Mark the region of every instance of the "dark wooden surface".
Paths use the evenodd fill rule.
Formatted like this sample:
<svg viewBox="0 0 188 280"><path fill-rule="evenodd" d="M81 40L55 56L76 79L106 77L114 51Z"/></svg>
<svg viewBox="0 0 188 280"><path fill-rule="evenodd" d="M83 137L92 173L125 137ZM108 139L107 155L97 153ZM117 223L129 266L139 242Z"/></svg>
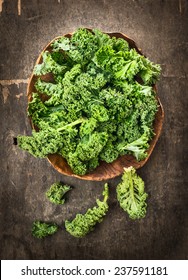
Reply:
<svg viewBox="0 0 188 280"><path fill-rule="evenodd" d="M1 259L188 259L188 181L187 177L188 127L187 91L188 53L188 2L184 0L157 1L147 0L124 1L120 0L107 1L87 0L73 1L65 0L38 0L22 1L5 0L0 2L0 116L1 123L0 166L0 253ZM162 66L161 80L158 84L158 92L165 111L165 120L162 134L147 164L138 171L144 180L148 194L148 209L146 219L132 222L117 204L115 188L121 177L108 181L110 186L110 209L104 221L95 228L97 229L82 239L75 239L64 230L63 225L64 220L73 218L75 214L95 205L95 199L101 195L103 182L92 182L64 176L53 169L46 159L37 159L22 151L13 144L13 138L19 134L29 134L31 130L26 114L27 100L26 92L27 82L39 53L46 44L55 37L72 31L81 26L92 28L98 28L107 32L122 32L131 37L149 58ZM64 206L55 206L46 200L45 192L53 182L60 180L75 187L69 194L67 202ZM31 224L36 219L56 222L63 227L57 234L41 241L34 239L31 235Z"/></svg>

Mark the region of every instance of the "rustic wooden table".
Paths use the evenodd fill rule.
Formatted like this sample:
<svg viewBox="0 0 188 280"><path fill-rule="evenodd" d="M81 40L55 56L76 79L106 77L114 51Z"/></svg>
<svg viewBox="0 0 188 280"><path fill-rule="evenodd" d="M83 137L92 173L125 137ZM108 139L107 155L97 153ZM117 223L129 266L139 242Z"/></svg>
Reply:
<svg viewBox="0 0 188 280"><path fill-rule="evenodd" d="M188 112L187 108L188 36L188 2L184 0L157 1L145 0L130 1L116 0L110 1L82 0L73 1L63 0L29 0L0 0L0 113L1 125L0 166L1 170L0 181L0 253L1 259L188 259L188 214L187 165ZM13 144L13 138L20 134L29 134L31 130L26 113L27 101L26 92L27 82L40 51L54 37L73 31L80 26L100 29L107 32L112 31L123 32L135 40L144 53L153 61L162 65L162 72L161 79L158 85L158 91L165 110L165 121L161 137L148 163L138 171L146 183L146 189L149 194L147 215L145 219L132 222L117 204L115 187L120 180L119 177L109 181L110 189L110 210L103 222L97 226L95 230L83 239L75 239L63 229L63 221L68 218L73 218L76 213L84 211L95 204L95 199L100 195L104 182L90 182L64 176L53 169L46 159L37 159L22 151ZM75 187L70 193L68 202L63 206L55 206L46 200L44 193L53 182L60 180ZM31 224L36 219L56 222L62 226L62 230L53 236L42 240L36 240L31 235Z"/></svg>

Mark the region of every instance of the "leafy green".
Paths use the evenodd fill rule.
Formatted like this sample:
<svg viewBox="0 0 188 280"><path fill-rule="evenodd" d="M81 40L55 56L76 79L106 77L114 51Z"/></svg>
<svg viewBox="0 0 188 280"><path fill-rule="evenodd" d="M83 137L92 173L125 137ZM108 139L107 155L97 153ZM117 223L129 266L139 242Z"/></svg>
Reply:
<svg viewBox="0 0 188 280"><path fill-rule="evenodd" d="M119 143L118 150L121 151L125 150L127 151L131 151L134 155L138 161L143 160L147 155L146 151L149 147L148 140L149 142L150 136L150 132L148 128L146 126L144 133L139 138L132 142L127 144L124 146L122 146L122 142L120 145Z"/></svg>
<svg viewBox="0 0 188 280"><path fill-rule="evenodd" d="M50 235L52 235L57 232L58 228L58 226L54 223L46 223L39 221L35 221L32 226L32 235L37 238L41 239Z"/></svg>
<svg viewBox="0 0 188 280"><path fill-rule="evenodd" d="M62 37L56 40L52 43L52 47L54 51L58 51L62 50L67 51L71 49L74 49L74 46L71 45L70 40L68 37Z"/></svg>
<svg viewBox="0 0 188 280"><path fill-rule="evenodd" d="M45 158L48 154L52 154L56 153L61 146L62 144L62 137L60 133L59 133L55 130L51 128L47 128L49 129L41 130L37 132L33 130L32 132L32 136L25 136L19 135L17 138L19 147L27 151L31 154L36 157Z"/></svg>
<svg viewBox="0 0 188 280"><path fill-rule="evenodd" d="M102 159L108 163L113 161L122 155L129 154L135 156L138 161L147 157L147 149L154 134L153 129L153 123L158 106L153 85L159 78L160 66L155 64L132 48L127 41L121 38L112 37L96 29L90 31L80 27L71 37L60 37L51 44L51 51L44 51L41 63L35 66L34 73L36 77L35 88L28 106L28 114L37 130L32 132L32 136L18 136L18 143L21 148L38 157L45 157L49 154L57 153L65 157L74 174L83 175L97 167ZM51 81L47 83L42 75L50 74Z"/></svg>
<svg viewBox="0 0 188 280"><path fill-rule="evenodd" d="M155 65L142 55L141 55L134 49L127 50L123 51L116 51L113 46L109 44L110 45L105 45L100 48L95 54L93 60L96 65L101 68L105 71L110 72L112 76L115 80L126 80L132 83L134 82L136 76L139 76L143 81L145 85L151 85L155 83L159 79L160 71L161 69L159 65Z"/></svg>
<svg viewBox="0 0 188 280"><path fill-rule="evenodd" d="M78 157L82 160L89 160L93 158L97 157L102 150L106 143L108 138L108 136L106 132L94 132L93 134L87 135L81 139L81 140L77 146L76 151L75 151L78 155Z"/></svg>
<svg viewBox="0 0 188 280"><path fill-rule="evenodd" d="M144 84L149 85L153 84L158 80L160 71L161 71L161 67L158 65L153 64L153 63L146 58L143 58L142 57L144 66L139 73L140 76L144 83Z"/></svg>
<svg viewBox="0 0 188 280"><path fill-rule="evenodd" d="M79 119L73 122L62 126L55 129L48 126L38 132L37 132L33 130L32 132L32 136L25 136L19 135L17 138L19 147L27 151L33 155L33 156L43 158L50 154L53 154L57 152L63 145L65 146L67 145L66 141L63 136L64 136L64 131L66 136L66 132L74 126L84 121L84 119Z"/></svg>
<svg viewBox="0 0 188 280"><path fill-rule="evenodd" d="M81 238L88 234L89 232L94 230L96 224L102 222L103 219L107 212L109 207L107 203L107 200L109 196L109 191L108 186L106 183L104 186L103 196L104 198L102 202L98 199L96 200L97 206L93 207L92 209L88 209L86 213L84 214L77 214L75 218L71 221L67 220L65 222L65 227L68 232L73 236L79 238Z"/></svg>
<svg viewBox="0 0 188 280"><path fill-rule="evenodd" d="M117 194L117 198L119 202L121 207L124 211L128 213L129 217L132 219L137 219L144 218L146 214L146 208L147 206L146 201L147 195L144 190L144 181L136 174L136 170L131 166L132 167L126 168L124 170L124 174L123 172L122 180L117 186L116 190Z"/></svg>
<svg viewBox="0 0 188 280"><path fill-rule="evenodd" d="M70 189L71 191L71 187L67 185L63 185L62 183L58 182L53 184L52 184L48 191L46 192L46 196L49 200L51 202L55 204L64 204L65 202L64 194L65 195Z"/></svg>
<svg viewBox="0 0 188 280"><path fill-rule="evenodd" d="M43 61L41 64L37 64L34 69L34 74L37 75L44 75L48 73L58 74L62 74L63 73L67 70L67 66L66 63L63 65L62 65L55 61L55 60L50 52L46 51L42 53L42 57Z"/></svg>
<svg viewBox="0 0 188 280"><path fill-rule="evenodd" d="M50 98L45 101L45 104L49 106L52 105L56 106L57 105L61 104L61 103L63 100L63 87L60 83L58 84L47 82L42 81L40 78L39 78L35 84L35 87L38 92L45 94Z"/></svg>

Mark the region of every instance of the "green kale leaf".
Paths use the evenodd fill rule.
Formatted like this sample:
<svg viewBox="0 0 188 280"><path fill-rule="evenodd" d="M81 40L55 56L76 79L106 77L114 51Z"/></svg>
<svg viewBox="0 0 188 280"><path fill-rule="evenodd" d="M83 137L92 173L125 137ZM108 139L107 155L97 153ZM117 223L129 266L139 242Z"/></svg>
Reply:
<svg viewBox="0 0 188 280"><path fill-rule="evenodd" d="M64 204L65 202L64 194L65 195L70 189L71 191L71 187L67 185L63 185L62 183L58 182L53 184L52 184L48 191L46 192L46 196L49 200L51 202L55 204Z"/></svg>
<svg viewBox="0 0 188 280"><path fill-rule="evenodd" d="M48 73L58 74L62 74L67 70L67 66L66 64L62 65L56 62L51 53L47 51L45 51L44 53L43 51L42 58L43 60L41 64L37 64L34 69L34 74L38 76L47 74Z"/></svg>
<svg viewBox="0 0 188 280"><path fill-rule="evenodd" d="M104 186L103 196L104 196L103 202L98 199L96 200L97 206L93 207L92 209L88 209L85 214L77 214L75 218L71 221L67 220L65 222L65 227L68 232L73 236L79 238L86 236L89 232L93 231L97 223L103 222L102 221L107 212L109 207L107 201L107 200L109 196L109 191L108 186L106 183Z"/></svg>
<svg viewBox="0 0 188 280"><path fill-rule="evenodd" d="M123 172L122 180L118 185L116 189L117 194L117 198L119 202L121 207L124 211L128 213L129 217L132 219L137 219L144 218L146 214L146 208L147 206L146 201L147 195L144 190L144 181L136 174L136 170L131 166L132 167L126 168L124 170L124 174Z"/></svg>
<svg viewBox="0 0 188 280"><path fill-rule="evenodd" d="M50 235L52 235L57 232L58 228L58 226L54 223L46 223L39 221L35 221L32 226L32 235L37 238L41 239Z"/></svg>
<svg viewBox="0 0 188 280"><path fill-rule="evenodd" d="M57 153L60 148L64 145L66 145L66 142L63 137L64 131L66 134L66 131L80 123L84 121L84 119L79 119L71 123L64 125L61 126L55 129L47 126L45 129L42 129L38 132L37 132L33 130L32 135L33 136L29 136L19 135L17 138L19 147L22 149L27 151L34 156L37 157L43 158L51 154Z"/></svg>
<svg viewBox="0 0 188 280"><path fill-rule="evenodd" d="M144 133L139 138L132 142L127 144L124 146L123 147L121 142L118 147L119 151L130 151L135 156L138 161L145 159L147 157L147 153L146 151L149 147L149 141L151 136L150 131L146 126Z"/></svg>

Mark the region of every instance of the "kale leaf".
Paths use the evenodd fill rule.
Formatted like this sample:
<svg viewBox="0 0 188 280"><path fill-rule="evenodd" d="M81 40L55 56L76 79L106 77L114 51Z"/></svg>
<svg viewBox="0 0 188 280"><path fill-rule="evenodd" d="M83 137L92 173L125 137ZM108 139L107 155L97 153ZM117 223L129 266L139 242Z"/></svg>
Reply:
<svg viewBox="0 0 188 280"><path fill-rule="evenodd" d="M59 74L60 74L64 73L67 69L67 64L62 65L57 62L56 61L53 57L51 53L47 51L44 51L42 55L42 60L43 60L41 64L37 64L34 69L34 74L38 76L40 75L44 75L48 73Z"/></svg>
<svg viewBox="0 0 188 280"><path fill-rule="evenodd" d="M63 185L62 183L58 182L53 184L52 184L48 191L46 192L46 196L49 200L51 202L55 204L64 204L65 202L64 194L65 195L70 189L71 191L71 187L67 185Z"/></svg>
<svg viewBox="0 0 188 280"><path fill-rule="evenodd" d="M117 194L117 198L119 202L121 207L124 211L128 213L129 217L132 219L137 219L144 218L146 214L146 208L147 206L146 201L147 195L144 190L144 181L136 174L136 170L131 166L132 167L126 168L124 170L124 174L123 172L122 180L117 186L116 190Z"/></svg>
<svg viewBox="0 0 188 280"><path fill-rule="evenodd" d="M89 232L94 230L96 224L102 222L103 219L107 212L109 207L107 202L109 195L109 191L108 186L106 183L104 186L103 196L104 198L102 202L98 199L96 200L97 206L93 207L92 209L88 209L85 214L77 214L75 218L71 221L67 220L65 222L65 227L68 232L73 236L79 238L81 238L88 234Z"/></svg>
<svg viewBox="0 0 188 280"><path fill-rule="evenodd" d="M38 132L37 132L33 130L32 132L32 136L28 136L20 135L17 138L19 147L27 151L33 155L33 156L43 158L50 154L52 154L57 153L60 148L62 148L67 145L66 140L63 136L64 136L64 132L69 131L74 126L84 121L84 119L77 119L77 120L71 123L64 125L61 126L55 129L48 126L47 126L43 129L42 129Z"/></svg>
<svg viewBox="0 0 188 280"><path fill-rule="evenodd" d="M35 221L32 226L32 235L37 238L41 239L50 235L52 235L57 232L58 228L58 226L54 223L47 223L39 221Z"/></svg>

